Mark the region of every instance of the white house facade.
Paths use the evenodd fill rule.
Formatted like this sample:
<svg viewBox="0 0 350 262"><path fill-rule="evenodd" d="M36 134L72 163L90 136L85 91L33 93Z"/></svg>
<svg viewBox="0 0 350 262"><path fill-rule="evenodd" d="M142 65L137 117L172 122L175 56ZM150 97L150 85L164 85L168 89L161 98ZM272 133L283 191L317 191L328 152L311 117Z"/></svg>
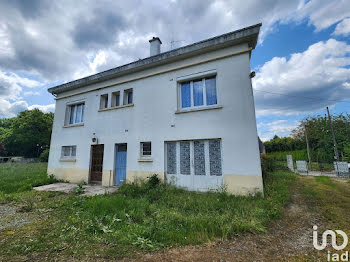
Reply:
<svg viewBox="0 0 350 262"><path fill-rule="evenodd" d="M48 170L48 174L54 174L57 178L73 182L100 183L105 186L119 185L156 174L167 182L192 190L201 191L214 190L224 187L232 194L249 194L263 191L253 94L251 85L250 56L256 44L261 24L259 24L160 54L161 41L157 37L150 40L151 56L147 58L94 75L48 89L56 98L56 107L51 142Z"/></svg>

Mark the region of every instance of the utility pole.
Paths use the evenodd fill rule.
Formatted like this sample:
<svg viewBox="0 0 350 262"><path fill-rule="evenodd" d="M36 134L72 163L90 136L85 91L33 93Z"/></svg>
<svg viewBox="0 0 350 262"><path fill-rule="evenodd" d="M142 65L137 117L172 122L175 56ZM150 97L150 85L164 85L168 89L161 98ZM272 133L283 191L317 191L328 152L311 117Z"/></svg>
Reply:
<svg viewBox="0 0 350 262"><path fill-rule="evenodd" d="M307 148L307 151L309 163L309 166L310 172L312 167L311 162L310 154L309 143L307 133L307 131L306 124L304 124L305 135Z"/></svg>
<svg viewBox="0 0 350 262"><path fill-rule="evenodd" d="M332 120L330 115L328 107L327 106L327 111L330 125L332 134L334 149L334 156L336 161L339 161L339 157L338 152L336 141L334 131Z"/></svg>

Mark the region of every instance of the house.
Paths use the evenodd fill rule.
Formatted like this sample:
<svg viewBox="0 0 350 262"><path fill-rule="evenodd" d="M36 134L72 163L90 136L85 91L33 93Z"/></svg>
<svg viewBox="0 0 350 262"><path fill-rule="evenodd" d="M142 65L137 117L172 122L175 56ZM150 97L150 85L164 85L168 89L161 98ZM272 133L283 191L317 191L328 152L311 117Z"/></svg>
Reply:
<svg viewBox="0 0 350 262"><path fill-rule="evenodd" d="M48 167L48 174L54 174L57 178L74 182L100 183L104 186L120 185L126 182L156 174L167 182L192 190L201 191L214 190L225 186L228 192L235 194L247 194L263 191L254 103L251 81L250 62L252 51L256 45L261 24L252 26L166 52L160 53L161 41L157 36L150 40L150 57L48 89L55 96L56 104Z"/></svg>

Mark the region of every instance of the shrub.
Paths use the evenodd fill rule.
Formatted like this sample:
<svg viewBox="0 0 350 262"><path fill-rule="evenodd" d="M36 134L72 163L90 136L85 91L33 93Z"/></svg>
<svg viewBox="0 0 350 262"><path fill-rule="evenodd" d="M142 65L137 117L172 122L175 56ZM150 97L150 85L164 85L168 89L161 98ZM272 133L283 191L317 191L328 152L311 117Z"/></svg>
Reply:
<svg viewBox="0 0 350 262"><path fill-rule="evenodd" d="M265 184L268 173L273 172L276 168L276 163L274 158L273 157L262 154L260 155L261 161L262 174L264 183Z"/></svg>
<svg viewBox="0 0 350 262"><path fill-rule="evenodd" d="M49 149L46 149L41 153L39 158L41 162L48 162L49 154Z"/></svg>
<svg viewBox="0 0 350 262"><path fill-rule="evenodd" d="M157 174L153 174L152 176L148 177L148 179L147 183L149 188L151 189L157 187L160 183L160 179L159 179Z"/></svg>
<svg viewBox="0 0 350 262"><path fill-rule="evenodd" d="M83 188L83 184L79 184L81 183L77 184L77 186L73 189L73 193L76 195L80 195L84 193L85 191L84 186Z"/></svg>

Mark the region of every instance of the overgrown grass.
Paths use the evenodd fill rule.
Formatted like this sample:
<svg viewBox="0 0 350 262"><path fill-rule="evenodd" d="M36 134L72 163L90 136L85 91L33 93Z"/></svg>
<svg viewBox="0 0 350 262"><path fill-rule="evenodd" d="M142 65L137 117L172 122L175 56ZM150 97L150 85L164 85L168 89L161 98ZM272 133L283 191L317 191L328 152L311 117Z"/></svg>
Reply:
<svg viewBox="0 0 350 262"><path fill-rule="evenodd" d="M280 217L283 205L290 199L289 187L297 176L287 171L278 171L267 175L265 183L265 198L261 195L253 196L235 196L227 194L224 190L213 193L201 193L191 192L168 185L151 182L145 182L123 185L117 193L110 195L103 195L92 197L79 197L72 194L65 197L58 197L54 194L41 192L24 192L18 201L26 198L35 199L35 203L30 206L34 212L42 212L49 215L46 219L32 223L27 227L16 230L16 235L6 236L6 242L0 235L0 247L3 251L4 256L31 256L35 254L58 254L71 257L81 258L85 256L116 258L134 254L138 251L165 248L190 244L198 244L219 239L228 239L238 234L248 232L255 233L264 232L270 221Z"/></svg>
<svg viewBox="0 0 350 262"><path fill-rule="evenodd" d="M313 162L311 163L312 167L311 171L330 171L334 170L334 165L331 163L319 163ZM275 161L275 164L278 169L288 169L287 161L286 160L284 161ZM297 168L296 163L297 162L293 161L294 162L293 164L295 169ZM309 168L309 164L307 163L308 164L308 168Z"/></svg>
<svg viewBox="0 0 350 262"><path fill-rule="evenodd" d="M304 160L308 159L307 153L305 149L301 150L289 151L271 152L266 154L269 156L270 156L279 161L286 161L286 155L292 155L294 161L297 160Z"/></svg>
<svg viewBox="0 0 350 262"><path fill-rule="evenodd" d="M26 164L14 163L2 163L0 166L0 190L3 194L16 193L21 192L28 191L32 189L32 187L41 185L48 184L55 182L55 178L47 176L47 163L30 163Z"/></svg>
<svg viewBox="0 0 350 262"><path fill-rule="evenodd" d="M321 176L303 180L303 188L302 193L307 197L306 199L311 202L310 208L311 207L318 211L317 212L322 214L328 221L330 228L338 228L343 230L350 234L349 226L350 220L350 187L349 183L339 182L335 181L328 177Z"/></svg>

